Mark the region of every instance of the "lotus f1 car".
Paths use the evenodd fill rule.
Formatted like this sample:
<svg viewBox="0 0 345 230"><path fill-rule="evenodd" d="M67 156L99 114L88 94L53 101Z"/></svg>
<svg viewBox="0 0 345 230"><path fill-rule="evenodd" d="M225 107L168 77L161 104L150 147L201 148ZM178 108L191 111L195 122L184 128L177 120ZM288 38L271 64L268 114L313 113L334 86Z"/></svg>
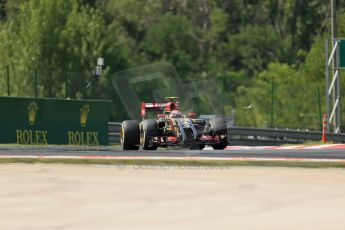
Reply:
<svg viewBox="0 0 345 230"><path fill-rule="evenodd" d="M227 127L223 117L217 117L210 119L206 119L196 118L196 113L190 113L187 115L182 115L179 106L179 102L177 101L177 97L166 97L164 103L147 103L143 102L141 106L141 115L143 119L140 123L135 120L126 120L122 122L121 134L120 134L122 146L124 150L138 150L141 145L144 150L155 150L159 147L178 146L185 148L196 149L203 149L205 145L209 145L213 147L213 149L224 149L227 145L227 140L228 136L227 131ZM146 119L150 112L155 112L155 119Z"/></svg>

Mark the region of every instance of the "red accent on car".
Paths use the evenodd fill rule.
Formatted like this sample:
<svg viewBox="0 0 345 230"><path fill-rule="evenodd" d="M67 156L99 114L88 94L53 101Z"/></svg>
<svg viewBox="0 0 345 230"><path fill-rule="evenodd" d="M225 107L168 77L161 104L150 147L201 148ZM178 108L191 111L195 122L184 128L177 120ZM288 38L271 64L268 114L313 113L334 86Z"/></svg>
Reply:
<svg viewBox="0 0 345 230"><path fill-rule="evenodd" d="M177 142L177 138L174 136L168 136L167 138L167 142L171 142L176 143Z"/></svg>
<svg viewBox="0 0 345 230"><path fill-rule="evenodd" d="M189 118L196 118L196 113L194 112L189 112L188 115Z"/></svg>
<svg viewBox="0 0 345 230"><path fill-rule="evenodd" d="M145 115L145 108L146 110L145 102L142 102L141 105L141 115L144 119Z"/></svg>
<svg viewBox="0 0 345 230"><path fill-rule="evenodd" d="M220 136L219 135L215 135L214 137L214 141L220 141Z"/></svg>
<svg viewBox="0 0 345 230"><path fill-rule="evenodd" d="M159 120L160 118L163 119L165 118L165 115L163 114L158 114L157 117Z"/></svg>
<svg viewBox="0 0 345 230"><path fill-rule="evenodd" d="M203 141L212 141L213 139L214 138L210 135L207 135L203 134L202 136L201 134L200 140Z"/></svg>

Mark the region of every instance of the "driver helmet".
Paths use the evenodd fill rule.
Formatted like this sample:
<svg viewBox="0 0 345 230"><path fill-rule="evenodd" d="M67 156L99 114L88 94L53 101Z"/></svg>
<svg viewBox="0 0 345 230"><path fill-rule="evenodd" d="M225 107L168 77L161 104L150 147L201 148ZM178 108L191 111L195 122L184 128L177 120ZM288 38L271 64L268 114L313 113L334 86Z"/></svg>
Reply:
<svg viewBox="0 0 345 230"><path fill-rule="evenodd" d="M170 118L182 118L182 115L180 111L178 110L174 110L170 112L169 117Z"/></svg>

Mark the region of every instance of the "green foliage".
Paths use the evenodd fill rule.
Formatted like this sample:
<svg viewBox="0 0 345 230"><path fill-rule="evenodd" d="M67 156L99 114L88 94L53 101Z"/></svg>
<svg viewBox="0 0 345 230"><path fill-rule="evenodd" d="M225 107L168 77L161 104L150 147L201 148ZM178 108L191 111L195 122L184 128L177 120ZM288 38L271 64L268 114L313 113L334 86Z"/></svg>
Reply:
<svg viewBox="0 0 345 230"><path fill-rule="evenodd" d="M195 63L195 61L198 57L197 47L193 40L193 30L187 19L182 16L176 16L168 13L160 17L160 21L147 30L147 33L141 45L148 58L149 63L156 61L163 60L172 63L180 72L183 75L190 71Z"/></svg>
<svg viewBox="0 0 345 230"><path fill-rule="evenodd" d="M35 68L37 70L39 81L43 89L43 97L63 97L65 92L65 72L80 72L81 74L70 74L69 96L73 97L86 97L89 93L85 90L79 91L85 86L85 82L91 75L91 70L95 67L97 58L102 56L109 62L105 74L127 67L127 59L126 42L119 33L116 22L107 25L101 11L86 5L80 5L77 0L67 1L33 0L21 4L15 9L9 10L10 17L1 24L0 36L5 42L0 47L0 51L3 55L1 62L10 64L12 78L12 95L23 96L33 96L32 91L33 87L21 87L25 85L32 85ZM104 77L99 84L102 89L96 92L99 98L111 98L115 97L109 77Z"/></svg>
<svg viewBox="0 0 345 230"><path fill-rule="evenodd" d="M270 62L284 62L287 57L290 57L288 52L291 47L289 43L289 37L284 41L280 41L280 39L272 26L256 26L248 25L245 27L240 29L240 31L238 34L230 36L229 39L228 48L232 58L232 63L234 63L237 68L242 69L246 69L249 74L255 74L262 70L266 68Z"/></svg>
<svg viewBox="0 0 345 230"><path fill-rule="evenodd" d="M272 80L274 84L273 101L273 125L282 127L319 129L318 88L321 93L321 112L324 113L324 43L330 32L329 4L319 0L302 1L296 0L281 1L277 0L248 1L236 0L189 0L149 0L145 1L131 0L72 0L68 1L56 0L9 0L0 2L0 74L5 77L7 65L11 75L11 94L18 96L32 96L35 69L38 74L40 96L49 97L65 97L65 76L69 78L68 95L73 98L90 97L90 91L86 90L84 85L95 65L96 59L102 56L107 61L103 76L95 89L98 98L114 100L114 120L126 119L126 113L112 85L110 76L120 70L163 61L172 63L184 81L216 78L226 98L225 114L230 116L236 108L237 125L266 127L271 125L272 97ZM345 24L345 3L338 2L338 25ZM1 96L7 93L6 78L1 78L0 83ZM339 26L338 37L345 37L345 29ZM197 103L203 103L207 99L199 98Z"/></svg>
<svg viewBox="0 0 345 230"><path fill-rule="evenodd" d="M300 72L293 69L287 64L271 63L266 71L261 72L251 88L243 88L239 90L240 94L242 95L237 108L239 116L238 120L239 124L255 126L271 126L272 93L273 95L273 127L285 127L288 123L290 128L300 128L299 125L304 124L308 127L319 128L319 123L317 93L318 84L308 83L304 83L303 75ZM252 104L252 109L242 109L247 105ZM302 101L307 101L312 103L299 103Z"/></svg>

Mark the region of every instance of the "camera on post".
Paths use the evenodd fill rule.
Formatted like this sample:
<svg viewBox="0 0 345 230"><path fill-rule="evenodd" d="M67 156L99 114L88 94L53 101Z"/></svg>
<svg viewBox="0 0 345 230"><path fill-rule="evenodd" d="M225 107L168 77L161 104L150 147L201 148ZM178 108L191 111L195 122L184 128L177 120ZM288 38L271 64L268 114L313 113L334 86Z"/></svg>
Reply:
<svg viewBox="0 0 345 230"><path fill-rule="evenodd" d="M102 74L102 69L104 65L104 58L98 58L97 60L97 64L96 68L92 71L91 76L91 81L87 81L86 89L87 88L91 87L89 86L93 86L93 84L99 80L99 78Z"/></svg>

